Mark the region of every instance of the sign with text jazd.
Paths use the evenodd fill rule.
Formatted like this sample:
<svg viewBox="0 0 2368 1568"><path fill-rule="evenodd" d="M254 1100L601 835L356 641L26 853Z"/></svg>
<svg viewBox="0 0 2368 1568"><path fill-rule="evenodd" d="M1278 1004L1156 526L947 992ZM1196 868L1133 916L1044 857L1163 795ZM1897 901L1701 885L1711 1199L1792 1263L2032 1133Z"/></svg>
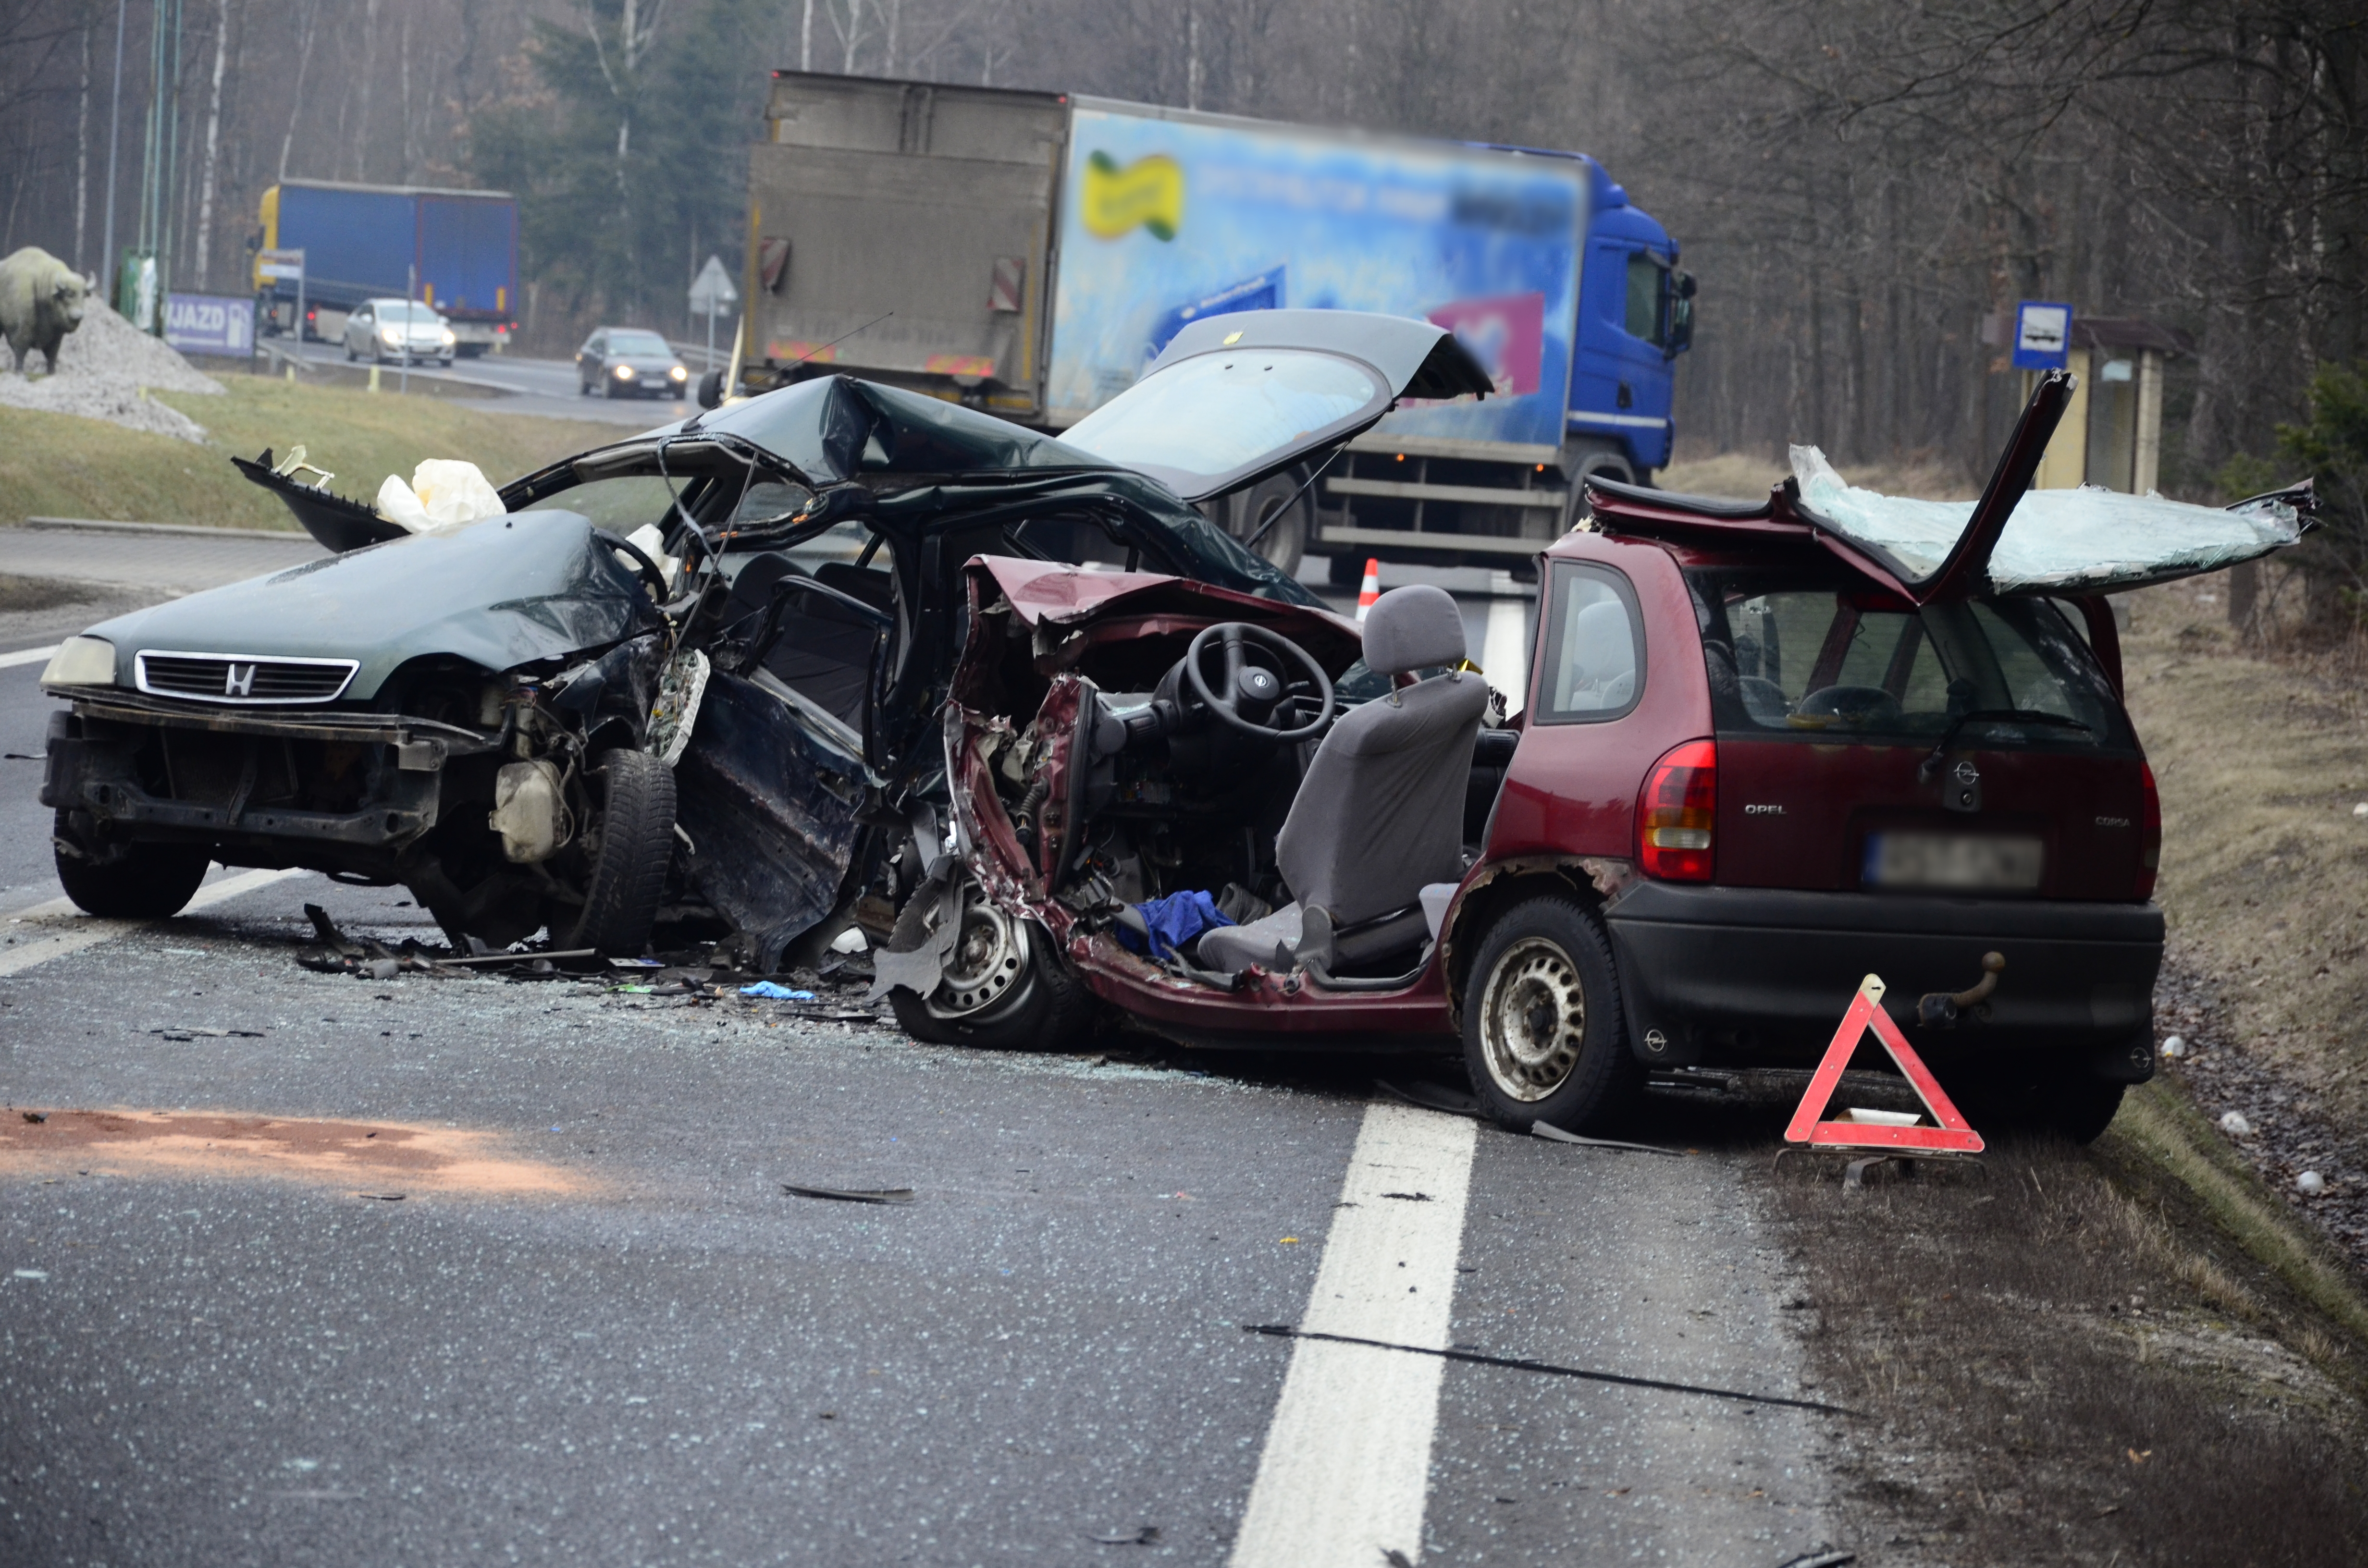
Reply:
<svg viewBox="0 0 2368 1568"><path fill-rule="evenodd" d="M182 352L230 357L245 357L253 352L255 331L255 301L250 298L173 292L167 295L165 338L168 346Z"/></svg>

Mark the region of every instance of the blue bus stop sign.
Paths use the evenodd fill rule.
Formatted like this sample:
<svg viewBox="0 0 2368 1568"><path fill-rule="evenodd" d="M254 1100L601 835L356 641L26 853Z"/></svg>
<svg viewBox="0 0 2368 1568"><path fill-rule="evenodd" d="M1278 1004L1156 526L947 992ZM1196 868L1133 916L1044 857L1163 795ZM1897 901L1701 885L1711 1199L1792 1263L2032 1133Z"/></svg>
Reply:
<svg viewBox="0 0 2368 1568"><path fill-rule="evenodd" d="M2068 304L2025 301L2018 305L2012 362L2016 369L2037 370L2064 369L2067 363L2072 311Z"/></svg>

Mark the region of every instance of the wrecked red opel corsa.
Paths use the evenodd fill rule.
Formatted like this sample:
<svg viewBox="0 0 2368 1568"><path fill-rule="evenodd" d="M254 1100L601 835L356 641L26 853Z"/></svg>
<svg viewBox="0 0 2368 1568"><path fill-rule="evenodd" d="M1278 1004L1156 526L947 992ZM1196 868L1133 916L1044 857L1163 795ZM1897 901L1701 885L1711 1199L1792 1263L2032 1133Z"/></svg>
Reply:
<svg viewBox="0 0 2368 1568"><path fill-rule="evenodd" d="M1811 1066L1866 972L1884 976L1900 1025L1954 1094L2021 1106L2081 1140L2101 1131L2127 1085L2152 1074L2151 997L2165 927L2152 896L2161 837L2154 781L2123 703L2114 618L2101 590L2171 579L2292 543L2310 497L2290 491L2223 511L2093 492L2025 494L2070 384L2059 376L2041 385L1978 504L1950 508L1850 490L1804 449L1816 474L1746 505L1595 483L1592 523L1543 551L1537 625L1516 719L1496 724L1450 596L1418 585L1383 595L1366 622L1170 577L982 556L967 566L966 625L942 724L953 823L877 964L907 1032L929 1040L1048 1047L1076 1037L1103 1006L1186 1046L1461 1052L1480 1104L1502 1124L1601 1131L1647 1082L1718 1092L1752 1072ZM1993 989L1970 997L1992 952L2006 960Z"/></svg>

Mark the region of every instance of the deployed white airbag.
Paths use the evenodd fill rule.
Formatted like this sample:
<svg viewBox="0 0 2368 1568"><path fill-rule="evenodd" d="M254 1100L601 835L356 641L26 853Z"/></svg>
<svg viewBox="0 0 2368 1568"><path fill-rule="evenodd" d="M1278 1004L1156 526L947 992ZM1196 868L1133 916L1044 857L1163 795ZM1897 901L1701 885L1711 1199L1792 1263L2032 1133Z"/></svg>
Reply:
<svg viewBox="0 0 2368 1568"><path fill-rule="evenodd" d="M2131 587L2219 570L2297 542L2302 522L2294 508L2280 501L2260 501L2228 510L2087 487L2029 492L2019 500L1989 560L1991 591L2085 593ZM1973 501L1936 502L1889 496L1846 483L1816 446L1789 449L1802 503L1847 540L1887 553L1910 574L1911 583L1937 574L1972 517Z"/></svg>
<svg viewBox="0 0 2368 1568"><path fill-rule="evenodd" d="M375 501L380 514L413 533L438 533L505 515L507 510L497 493L477 465L461 460L422 460L408 484L398 475L388 475Z"/></svg>

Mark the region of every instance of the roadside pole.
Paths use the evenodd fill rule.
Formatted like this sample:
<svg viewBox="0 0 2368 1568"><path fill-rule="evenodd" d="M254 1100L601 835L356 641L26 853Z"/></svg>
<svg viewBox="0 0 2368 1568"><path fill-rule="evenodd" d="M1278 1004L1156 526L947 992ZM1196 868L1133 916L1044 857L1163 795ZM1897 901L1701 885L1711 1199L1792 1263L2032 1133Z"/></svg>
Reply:
<svg viewBox="0 0 2368 1568"><path fill-rule="evenodd" d="M413 302L416 293L416 263L407 267L406 309L402 337L402 356L399 392L407 395L408 374L411 359L410 341L414 320L412 312L415 307Z"/></svg>
<svg viewBox="0 0 2368 1568"><path fill-rule="evenodd" d="M712 254L689 290L689 306L693 314L704 314L707 320L706 360L702 374L715 369L714 350L715 319L722 310L738 304L739 295L719 256Z"/></svg>

